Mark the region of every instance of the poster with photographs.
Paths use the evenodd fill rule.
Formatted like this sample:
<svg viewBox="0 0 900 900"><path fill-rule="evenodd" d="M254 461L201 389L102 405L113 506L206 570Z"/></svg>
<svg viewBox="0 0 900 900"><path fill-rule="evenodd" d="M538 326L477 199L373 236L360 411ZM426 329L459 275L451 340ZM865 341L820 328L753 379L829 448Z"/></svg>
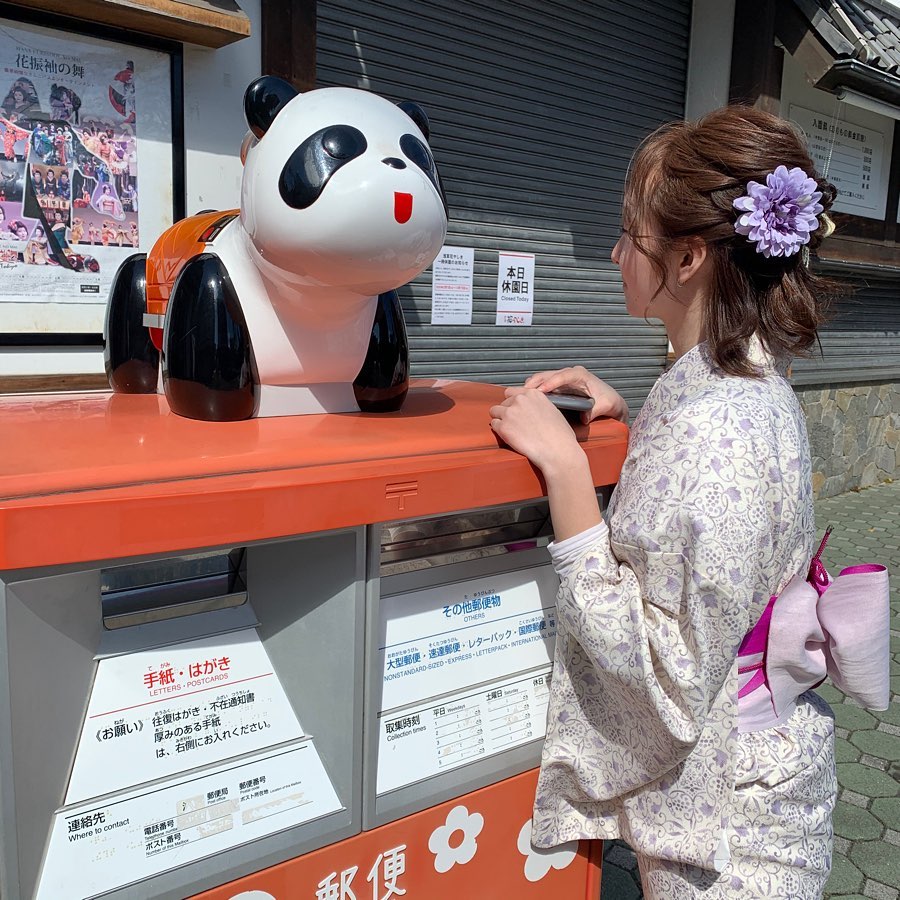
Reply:
<svg viewBox="0 0 900 900"><path fill-rule="evenodd" d="M0 19L0 287L0 333L101 333L108 290L119 264L131 254L147 251L161 231L172 223L172 177L170 57L165 53Z"/></svg>

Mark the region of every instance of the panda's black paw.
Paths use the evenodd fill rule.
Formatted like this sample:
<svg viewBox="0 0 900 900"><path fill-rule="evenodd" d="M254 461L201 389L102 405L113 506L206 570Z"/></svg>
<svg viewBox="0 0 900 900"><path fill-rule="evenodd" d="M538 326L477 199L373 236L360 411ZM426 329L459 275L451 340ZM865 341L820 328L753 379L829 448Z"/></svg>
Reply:
<svg viewBox="0 0 900 900"><path fill-rule="evenodd" d="M258 407L258 379L247 325L228 272L218 257L209 252L193 257L185 266L176 280L167 310L163 346L163 382L168 403L173 412L186 417L209 421L232 421L250 418Z"/></svg>
<svg viewBox="0 0 900 900"><path fill-rule="evenodd" d="M152 342L149 329L143 324L143 316L146 310L146 254L136 254L129 257L120 265L111 286L104 327L104 361L107 377L113 390L119 394L154 393L157 389L159 366L159 352Z"/></svg>
<svg viewBox="0 0 900 900"><path fill-rule="evenodd" d="M379 295L367 355L353 386L356 400L362 412L390 412L398 410L402 405L407 395L409 383L409 354L407 337L401 305L396 290Z"/></svg>

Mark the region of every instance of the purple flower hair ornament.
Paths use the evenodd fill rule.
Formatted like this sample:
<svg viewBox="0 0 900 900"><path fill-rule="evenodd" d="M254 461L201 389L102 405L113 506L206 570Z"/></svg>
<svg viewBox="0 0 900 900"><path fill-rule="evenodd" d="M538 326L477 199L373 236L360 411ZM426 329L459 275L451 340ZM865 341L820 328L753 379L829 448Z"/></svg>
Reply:
<svg viewBox="0 0 900 900"><path fill-rule="evenodd" d="M817 190L817 183L798 167L788 170L783 164L766 176L766 184L750 181L747 187L747 194L733 201L733 207L741 212L734 226L736 232L756 244L756 251L767 257L787 257L793 255L809 242L811 233L819 227L818 215L824 211L819 201L823 194Z"/></svg>

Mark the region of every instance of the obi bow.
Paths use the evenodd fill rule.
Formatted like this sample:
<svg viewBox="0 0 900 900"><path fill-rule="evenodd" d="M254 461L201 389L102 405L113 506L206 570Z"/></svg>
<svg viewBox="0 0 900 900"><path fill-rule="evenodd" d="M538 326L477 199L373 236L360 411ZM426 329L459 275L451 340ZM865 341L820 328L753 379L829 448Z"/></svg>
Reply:
<svg viewBox="0 0 900 900"><path fill-rule="evenodd" d="M884 566L871 564L850 566L832 580L819 559L821 548L812 562L806 580L796 575L777 597L772 598L760 619L743 640L738 655L739 672L742 676L738 702L758 688L768 686L776 718L789 708L799 695L830 677L837 687L864 707L875 710L886 710L889 704L889 574Z"/></svg>

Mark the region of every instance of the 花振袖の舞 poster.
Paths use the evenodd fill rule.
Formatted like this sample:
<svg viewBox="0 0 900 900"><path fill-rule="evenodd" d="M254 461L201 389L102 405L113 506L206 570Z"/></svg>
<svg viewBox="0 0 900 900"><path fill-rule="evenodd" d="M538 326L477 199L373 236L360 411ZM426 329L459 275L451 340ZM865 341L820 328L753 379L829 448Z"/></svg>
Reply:
<svg viewBox="0 0 900 900"><path fill-rule="evenodd" d="M134 252L145 252L172 217L171 97L169 55L156 51L0 20L0 263L0 301L7 324L0 331L39 332L100 332L109 285L120 263Z"/></svg>

